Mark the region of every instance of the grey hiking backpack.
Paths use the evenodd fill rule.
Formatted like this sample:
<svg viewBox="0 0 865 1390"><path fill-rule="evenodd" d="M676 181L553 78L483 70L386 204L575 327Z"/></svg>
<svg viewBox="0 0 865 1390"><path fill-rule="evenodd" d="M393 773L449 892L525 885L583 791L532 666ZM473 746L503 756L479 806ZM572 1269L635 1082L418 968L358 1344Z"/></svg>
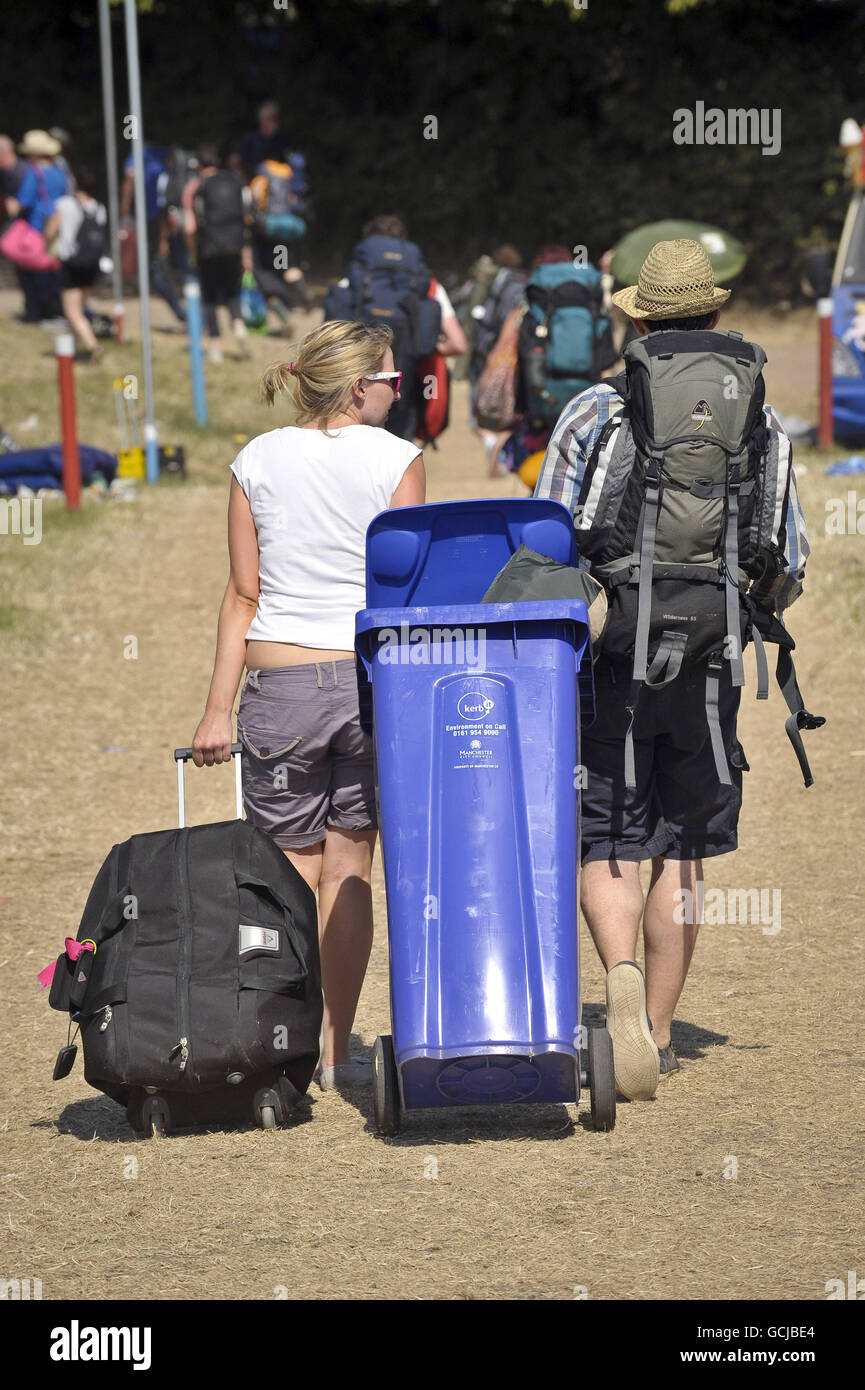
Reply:
<svg viewBox="0 0 865 1390"><path fill-rule="evenodd" d="M706 711L719 780L731 784L719 721L719 683L724 660L730 661L733 686L744 685L743 647L754 640L758 674L757 699L768 699L768 669L763 639L779 644L776 676L791 713L786 726L807 786L813 781L799 731L825 723L805 710L790 654L795 645L774 610L774 601L785 575L786 518L792 471L790 442L767 427L764 414L763 349L734 332L666 330L635 340L625 349L626 373L610 381L625 402L605 426L587 463L574 520L578 549L607 589L610 609L603 640L605 655L634 658L625 759L626 786L635 786L633 722L641 687L662 688L686 668L706 667Z"/></svg>

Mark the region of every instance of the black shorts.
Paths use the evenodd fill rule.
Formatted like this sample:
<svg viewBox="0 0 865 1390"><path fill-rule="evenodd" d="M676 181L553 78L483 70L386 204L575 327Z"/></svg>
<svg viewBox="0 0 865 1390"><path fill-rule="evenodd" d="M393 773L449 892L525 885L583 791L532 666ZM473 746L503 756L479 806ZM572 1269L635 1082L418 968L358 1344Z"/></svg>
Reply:
<svg viewBox="0 0 865 1390"><path fill-rule="evenodd" d="M597 721L583 734L581 760L584 768L581 823L582 863L609 859L640 861L657 856L683 860L717 856L737 849L737 826L742 797L742 773L749 768L735 730L741 690L732 686L729 664L725 664L720 681L720 723L732 781L728 787L719 780L712 749L705 702L706 667L683 673L664 690L642 687L634 727L636 789L627 789L624 774L625 738L629 717L625 707L630 691L630 664L608 662L602 656L595 665Z"/></svg>
<svg viewBox="0 0 865 1390"><path fill-rule="evenodd" d="M77 289L89 289L95 284L98 274L98 268L84 269L78 269L62 263L59 272L60 290Z"/></svg>

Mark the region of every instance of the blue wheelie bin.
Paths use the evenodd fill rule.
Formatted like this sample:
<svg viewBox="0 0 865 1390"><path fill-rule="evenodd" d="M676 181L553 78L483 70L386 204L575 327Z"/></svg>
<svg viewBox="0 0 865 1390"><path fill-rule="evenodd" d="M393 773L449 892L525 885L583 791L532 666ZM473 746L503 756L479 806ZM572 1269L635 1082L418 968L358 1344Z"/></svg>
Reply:
<svg viewBox="0 0 865 1390"><path fill-rule="evenodd" d="M368 685L361 713L374 735L378 803L388 911L392 1031L375 1045L375 1106L378 1131L395 1134L403 1110L498 1103L578 1102L581 1088L581 1030L578 946L579 729L594 716L587 607L579 600L482 604L482 595L521 542L561 562L576 563L572 516L558 503L527 498L478 500L391 510L372 520L367 537L367 607L356 616L356 648ZM588 1037L588 1070L595 1128L610 1129L616 1116L611 1047L608 1033L593 1029Z"/></svg>

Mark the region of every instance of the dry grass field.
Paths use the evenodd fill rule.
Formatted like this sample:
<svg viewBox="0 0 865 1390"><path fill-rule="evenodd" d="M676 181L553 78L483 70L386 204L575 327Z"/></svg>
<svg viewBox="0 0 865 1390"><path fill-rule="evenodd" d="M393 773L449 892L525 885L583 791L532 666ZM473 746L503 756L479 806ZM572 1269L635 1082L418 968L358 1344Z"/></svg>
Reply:
<svg viewBox="0 0 865 1390"><path fill-rule="evenodd" d="M275 1132L240 1129L137 1140L118 1105L86 1087L80 1062L69 1079L53 1084L50 1072L66 1026L38 989L35 976L75 930L92 878L113 842L175 822L173 746L189 742L203 705L226 566L225 513L233 441L282 422L256 403L257 374L284 346L275 338L254 340L254 359L209 370L212 425L200 434L192 426L185 342L156 305L157 404L162 441L187 445L187 482L141 490L132 504L86 500L75 518L46 502L42 544L0 535L3 742L0 973L5 1061L0 1106L0 1277L41 1278L44 1299L258 1299L481 1300L658 1299L824 1300L827 1281L864 1267L862 1194L865 1175L865 1086L862 850L865 539L824 534L825 502L865 482L824 477L824 458L805 452L801 486L814 546L806 593L789 621L800 648L799 677L810 708L829 717L824 729L806 737L817 784L805 791L784 733L781 696L756 705L752 678L743 700L741 736L749 761L739 852L710 864L706 886L782 890L782 927L771 935L759 923L705 926L672 1034L684 1066L647 1105L621 1103L614 1133L593 1134L582 1106L415 1112L392 1141L375 1137L368 1092L316 1094L291 1125ZM57 438L57 405L50 335L9 323L15 295L0 295L0 421L11 433L33 413L40 418L26 442ZM730 311L727 320L768 348L768 396L781 411L814 412L815 326L808 312L780 320ZM466 387L459 386L441 449L427 454L430 500L521 492L518 481L486 479L481 449L466 427ZM138 370L137 346L130 342L97 367L78 368L80 438L116 449L111 377ZM389 1025L384 887L376 858L377 941L357 1020L357 1042L367 1049ZM201 821L230 815L233 779L225 768L187 774L190 816ZM586 933L583 943L583 996L589 1023L602 1020L603 976ZM137 638L137 660L125 659L129 636Z"/></svg>

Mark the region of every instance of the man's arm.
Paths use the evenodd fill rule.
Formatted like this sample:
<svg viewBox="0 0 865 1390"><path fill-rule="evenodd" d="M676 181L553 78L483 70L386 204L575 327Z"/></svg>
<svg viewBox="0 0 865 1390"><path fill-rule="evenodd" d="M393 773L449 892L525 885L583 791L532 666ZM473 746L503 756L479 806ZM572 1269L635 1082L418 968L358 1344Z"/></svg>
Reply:
<svg viewBox="0 0 865 1390"><path fill-rule="evenodd" d="M559 418L549 442L534 494L538 498L549 498L560 502L575 513L587 462L598 438L611 417L622 403L618 393L602 382L583 392L567 405Z"/></svg>

